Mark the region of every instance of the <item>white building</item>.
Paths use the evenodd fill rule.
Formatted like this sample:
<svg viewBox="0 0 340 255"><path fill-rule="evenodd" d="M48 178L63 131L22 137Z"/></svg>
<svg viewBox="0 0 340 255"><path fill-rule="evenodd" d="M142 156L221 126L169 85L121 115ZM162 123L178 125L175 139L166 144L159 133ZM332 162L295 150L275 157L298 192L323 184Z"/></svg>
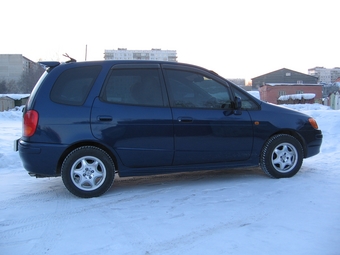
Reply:
<svg viewBox="0 0 340 255"><path fill-rule="evenodd" d="M22 55L20 54L0 54L0 81L4 80L7 82L11 81L15 81L16 82L20 80L23 74L27 74L31 72L33 70L39 67L40 67L40 65L28 59Z"/></svg>
<svg viewBox="0 0 340 255"><path fill-rule="evenodd" d="M125 48L118 48L118 50L105 50L104 55L104 59L107 60L154 60L165 61L176 62L177 60L177 55L176 50L163 50L159 49L143 50L128 50Z"/></svg>
<svg viewBox="0 0 340 255"><path fill-rule="evenodd" d="M0 54L0 81L4 80L8 82L12 80L15 81L21 80L20 79L23 73L28 73L31 67L31 66L37 64L32 61L24 57L23 55L19 54Z"/></svg>
<svg viewBox="0 0 340 255"><path fill-rule="evenodd" d="M318 82L320 83L324 83L329 84L334 83L336 79L340 77L340 68L338 67L337 67L330 69L322 67L317 67L309 69L308 70L308 74L319 78Z"/></svg>

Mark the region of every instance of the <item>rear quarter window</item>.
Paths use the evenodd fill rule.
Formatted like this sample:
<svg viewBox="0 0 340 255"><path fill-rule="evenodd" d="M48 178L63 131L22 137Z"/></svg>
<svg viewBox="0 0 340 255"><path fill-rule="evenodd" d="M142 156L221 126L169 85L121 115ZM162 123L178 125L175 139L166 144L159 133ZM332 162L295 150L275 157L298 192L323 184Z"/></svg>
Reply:
<svg viewBox="0 0 340 255"><path fill-rule="evenodd" d="M60 74L52 88L50 95L51 100L56 103L71 105L82 105L85 101L98 75L101 70L101 66L89 66L85 67L80 67L69 69Z"/></svg>

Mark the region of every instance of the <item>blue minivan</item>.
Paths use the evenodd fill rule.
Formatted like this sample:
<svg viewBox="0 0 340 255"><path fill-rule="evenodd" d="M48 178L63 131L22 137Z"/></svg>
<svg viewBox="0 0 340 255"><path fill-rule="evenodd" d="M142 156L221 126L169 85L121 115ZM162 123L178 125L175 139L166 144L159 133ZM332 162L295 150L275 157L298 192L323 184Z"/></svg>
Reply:
<svg viewBox="0 0 340 255"><path fill-rule="evenodd" d="M213 72L197 66L174 62L148 61L95 61L62 63L52 61L40 63L47 69L34 88L24 110L23 119L23 135L17 142L17 148L24 166L31 176L40 177L61 176L66 188L76 196L89 198L102 195L111 187L116 173L121 177L161 174L178 172L253 166L259 165L266 174L274 178L291 177L299 171L304 158L310 157L319 153L322 140L322 134L313 118L304 114L260 101L231 82Z"/></svg>

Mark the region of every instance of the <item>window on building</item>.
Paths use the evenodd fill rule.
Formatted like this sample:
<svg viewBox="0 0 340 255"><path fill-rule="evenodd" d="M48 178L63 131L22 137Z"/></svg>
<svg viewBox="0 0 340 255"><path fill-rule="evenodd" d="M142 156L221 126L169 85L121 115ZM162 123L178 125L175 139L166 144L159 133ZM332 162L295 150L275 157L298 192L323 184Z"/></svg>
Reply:
<svg viewBox="0 0 340 255"><path fill-rule="evenodd" d="M303 94L303 91L302 90L298 90L297 89L296 94Z"/></svg>
<svg viewBox="0 0 340 255"><path fill-rule="evenodd" d="M286 95L286 91L279 91L279 96L281 96Z"/></svg>

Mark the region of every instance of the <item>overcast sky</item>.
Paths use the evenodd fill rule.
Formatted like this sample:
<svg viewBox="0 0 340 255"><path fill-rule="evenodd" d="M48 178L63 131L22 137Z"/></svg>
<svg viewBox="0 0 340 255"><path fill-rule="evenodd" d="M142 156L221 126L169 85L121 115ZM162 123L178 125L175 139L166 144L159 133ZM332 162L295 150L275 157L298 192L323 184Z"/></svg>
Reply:
<svg viewBox="0 0 340 255"><path fill-rule="evenodd" d="M56 1L36 0L2 0L0 20L1 27L0 54L22 54L33 61L44 60L66 60L61 54L66 53L80 61L85 60L85 50L87 44L87 60L101 60L105 49L126 48L132 50L147 50L154 48L177 51L178 61L199 65L211 69L228 78L244 78L249 79L282 68L287 68L307 74L309 68L320 66L331 68L340 66L340 36L339 31L340 1L336 0L286 0L282 1L264 0L139 0L60 0Z"/></svg>

